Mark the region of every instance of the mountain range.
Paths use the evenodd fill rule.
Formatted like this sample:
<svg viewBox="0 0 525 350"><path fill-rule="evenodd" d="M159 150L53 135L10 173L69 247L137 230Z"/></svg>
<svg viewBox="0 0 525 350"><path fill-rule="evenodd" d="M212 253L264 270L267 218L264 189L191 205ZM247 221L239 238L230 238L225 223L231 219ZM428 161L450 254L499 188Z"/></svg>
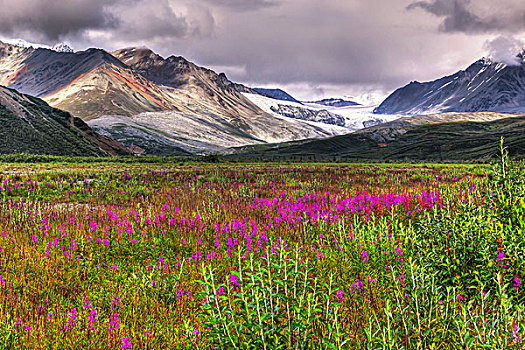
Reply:
<svg viewBox="0 0 525 350"><path fill-rule="evenodd" d="M230 81L225 75L197 65L179 56L163 57L144 47L126 48L111 52L96 48L75 52L65 44L48 47L22 42L8 44L0 42L0 84L8 87L1 90L0 108L5 128L3 136L7 141L0 152L37 152L52 154L112 155L119 154L189 155L210 153L237 154L248 151L268 155L290 155L305 150L331 156L365 154L374 157L398 154L396 150L412 145L407 139L424 131L445 130L459 126L468 135L471 126L475 130L482 129L494 135L498 132L494 125L515 125L521 131L521 121L499 122L516 116L510 113L525 112L525 52L517 56L516 65L509 65L482 58L463 71L429 82L413 82L397 90L378 106L364 106L349 100L333 98L316 101L300 101L281 89L252 88ZM33 145L17 145L25 136ZM59 141L52 143L52 134L63 135ZM473 131L470 136L482 135ZM434 143L441 142L431 137Z"/></svg>
<svg viewBox="0 0 525 350"><path fill-rule="evenodd" d="M17 46L0 42L0 84L43 99L54 107L67 111L85 121L96 130L125 144L144 149L146 154L171 155L170 149L181 149L191 153L219 152L231 147L259 143L288 141L297 139L327 137L335 134L329 128L297 119L275 116L264 111L242 94L256 92L240 84L233 83L224 75L196 65L181 57L172 56L165 59L146 48L127 48L110 53L100 49L90 49L79 52L59 52L48 49Z"/></svg>
<svg viewBox="0 0 525 350"><path fill-rule="evenodd" d="M9 41L8 43L13 45L16 46L26 48L43 48L51 50L58 52L66 52L71 53L75 51L67 44L65 43L59 43L53 46L32 43L26 41L22 39L16 39L18 40Z"/></svg>

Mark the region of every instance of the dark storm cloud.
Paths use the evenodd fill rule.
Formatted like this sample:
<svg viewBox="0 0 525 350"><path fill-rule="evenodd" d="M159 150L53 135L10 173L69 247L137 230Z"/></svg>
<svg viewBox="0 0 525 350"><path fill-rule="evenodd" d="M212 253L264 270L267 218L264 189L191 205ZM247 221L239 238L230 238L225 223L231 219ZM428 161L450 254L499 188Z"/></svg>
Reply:
<svg viewBox="0 0 525 350"><path fill-rule="evenodd" d="M80 33L87 29L106 28L115 28L118 24L118 18L114 16L107 9L118 0L14 0L0 0L0 32L5 34L14 35L19 35L20 32L26 32L31 33L35 36L54 41L69 35L75 35Z"/></svg>
<svg viewBox="0 0 525 350"><path fill-rule="evenodd" d="M170 1L166 0L147 1L141 0L135 0L132 6L124 2L114 7L114 12L119 14L119 25L111 31L108 32L110 39L116 42L123 41L141 41L155 43L164 41L164 45L172 40L179 38L196 37L209 34L214 25L214 19L210 12L205 8L201 6L194 6L189 9L186 7L186 14L179 9L171 6Z"/></svg>
<svg viewBox="0 0 525 350"><path fill-rule="evenodd" d="M392 89L411 80L433 78L445 72L450 73L450 67L434 63L436 52L451 44L447 37L429 41L428 36L435 30L427 25L428 29L422 30L405 8L408 2L399 0L386 2L381 0L320 2L315 0L283 1L278 7L234 17L229 13L220 18L216 35L194 43L190 49L176 47L188 56L198 58L198 63L224 70L232 79L254 85L259 84L280 86L289 85L298 91L300 86L320 94L329 85L334 90L338 85L341 89L368 86L380 86L385 89ZM469 60L478 57L475 52L471 57L463 55L463 59Z"/></svg>
<svg viewBox="0 0 525 350"><path fill-rule="evenodd" d="M416 1L407 6L408 10L422 9L442 19L440 27L441 31L450 32L483 33L492 32L525 30L525 1L507 0L494 1L480 0L473 2L469 0L433 0L431 1Z"/></svg>
<svg viewBox="0 0 525 350"><path fill-rule="evenodd" d="M176 12L176 8L172 7L170 0L14 0L0 0L0 33L18 37L22 34L29 39L53 42L65 39L72 41L81 38L91 31L97 31L117 41L128 40L156 40L160 38L166 39L199 35L207 31L213 19L211 15L200 17L199 23L189 20L185 14ZM195 12L201 14L207 11L201 7L193 6Z"/></svg>
<svg viewBox="0 0 525 350"><path fill-rule="evenodd" d="M147 46L164 56L179 55L206 67L225 72L234 80L252 85L281 86L289 88L307 98L308 91L315 95L332 94L339 90L342 96L357 91L392 90L412 80L430 80L463 69L475 60L490 52L492 57L505 57L503 50L510 52L515 48L506 41L500 40L483 45L503 33L508 38L510 30L517 41L525 39L525 1L505 0L494 1L490 0L430 0L424 1L404 0L93 0L0 0L0 38L20 38L52 45L59 40L69 42L77 51L95 46L111 50L132 46Z"/></svg>

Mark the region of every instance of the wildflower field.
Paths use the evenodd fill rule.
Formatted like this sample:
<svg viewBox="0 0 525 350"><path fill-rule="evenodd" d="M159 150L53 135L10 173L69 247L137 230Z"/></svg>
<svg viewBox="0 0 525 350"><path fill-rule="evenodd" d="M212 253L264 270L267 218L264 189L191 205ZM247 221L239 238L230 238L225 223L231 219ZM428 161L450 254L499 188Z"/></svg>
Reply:
<svg viewBox="0 0 525 350"><path fill-rule="evenodd" d="M456 165L272 164L220 165L62 164L0 164L0 349L482 349L525 348L524 293L525 205L524 172L521 164L511 164L505 158L496 165Z"/></svg>

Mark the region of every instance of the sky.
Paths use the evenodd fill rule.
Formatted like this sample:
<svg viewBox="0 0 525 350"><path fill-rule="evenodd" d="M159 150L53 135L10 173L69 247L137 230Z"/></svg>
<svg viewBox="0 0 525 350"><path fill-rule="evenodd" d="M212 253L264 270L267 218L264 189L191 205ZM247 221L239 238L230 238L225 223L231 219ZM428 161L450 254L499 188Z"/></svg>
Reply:
<svg viewBox="0 0 525 350"><path fill-rule="evenodd" d="M165 57L172 55L182 56L198 64L227 74L230 79L254 87L281 87L302 100L332 97L355 98L361 102L374 101L411 81L428 81L456 72L484 56L511 64L519 50L525 46L525 1L519 0L220 0L0 0L0 40L20 38L32 42L51 45L64 41L77 50L98 47L108 50L134 46L146 46Z"/></svg>

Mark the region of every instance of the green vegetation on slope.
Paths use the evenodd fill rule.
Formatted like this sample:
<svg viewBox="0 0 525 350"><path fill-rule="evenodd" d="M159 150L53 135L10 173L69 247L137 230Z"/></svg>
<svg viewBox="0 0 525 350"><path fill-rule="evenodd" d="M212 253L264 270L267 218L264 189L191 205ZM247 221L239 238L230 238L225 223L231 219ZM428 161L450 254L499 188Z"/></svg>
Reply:
<svg viewBox="0 0 525 350"><path fill-rule="evenodd" d="M453 122L423 125L417 125L407 128L406 133L395 136L392 140L382 143L374 139L373 133L360 132L326 139L302 141L275 145L253 146L242 148L231 158L246 159L315 160L330 160L334 159L351 160L395 161L406 160L433 161L481 161L497 157L498 153L498 142L502 136L505 140L511 157L522 158L525 154L525 117L520 116L487 122Z"/></svg>
<svg viewBox="0 0 525 350"><path fill-rule="evenodd" d="M83 122L79 118L74 118L68 113L51 107L43 101L37 98L20 94L13 90L2 88L0 92L1 96L0 102L0 154L17 154L21 153L72 156L103 156L128 154L124 147L113 141L102 137L94 132Z"/></svg>

